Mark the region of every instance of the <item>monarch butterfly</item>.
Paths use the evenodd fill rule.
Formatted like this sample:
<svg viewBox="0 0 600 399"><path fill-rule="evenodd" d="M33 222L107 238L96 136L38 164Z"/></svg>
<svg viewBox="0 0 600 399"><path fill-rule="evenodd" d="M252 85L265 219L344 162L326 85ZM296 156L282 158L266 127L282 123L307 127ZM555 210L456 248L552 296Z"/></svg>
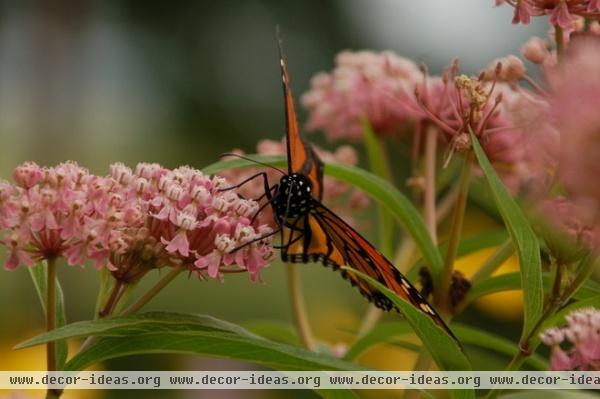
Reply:
<svg viewBox="0 0 600 399"><path fill-rule="evenodd" d="M323 165L316 153L300 132L295 111L294 101L290 87L288 69L283 51L281 39L278 32L278 42L285 108L288 169L287 173L281 171L283 175L278 183L270 186L265 172L261 172L241 182L238 186L259 176L263 178L266 202L259 210L259 212L270 203L278 228L268 235L281 233L281 257L284 262L301 263L316 261L337 270L370 301L383 310L398 309L389 298L365 281L346 269L340 269L345 265L357 270L380 282L429 317L453 337L454 336L441 317L411 283L371 244L360 234L327 207L321 203L323 192Z"/></svg>

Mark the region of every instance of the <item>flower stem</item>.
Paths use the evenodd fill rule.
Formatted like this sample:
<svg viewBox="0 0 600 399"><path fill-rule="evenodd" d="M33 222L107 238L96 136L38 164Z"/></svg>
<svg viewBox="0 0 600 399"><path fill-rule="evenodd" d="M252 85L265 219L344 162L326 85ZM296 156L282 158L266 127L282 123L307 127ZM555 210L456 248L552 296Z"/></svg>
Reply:
<svg viewBox="0 0 600 399"><path fill-rule="evenodd" d="M563 32L562 28L558 25L554 25L555 33L555 40L557 56L560 60L564 47L564 41Z"/></svg>
<svg viewBox="0 0 600 399"><path fill-rule="evenodd" d="M56 258L52 257L47 259L47 299L46 314L47 318L46 322L47 326L47 331L50 332L56 328ZM51 341L46 344L47 371L57 371L55 341ZM60 391L48 388L46 395L46 399L59 398L60 396Z"/></svg>
<svg viewBox="0 0 600 399"><path fill-rule="evenodd" d="M512 239L508 238L501 246L497 248L495 252L491 255L477 272L475 272L471 278L471 283L473 284L483 279L491 276L495 270L499 268L514 252L514 246L512 242Z"/></svg>
<svg viewBox="0 0 600 399"><path fill-rule="evenodd" d="M314 351L316 348L315 340L310 327L302 290L298 265L294 264L288 264L286 270L287 270L288 284L294 320L298 334L304 347L309 350Z"/></svg>
<svg viewBox="0 0 600 399"><path fill-rule="evenodd" d="M429 126L426 131L425 148L425 162L424 175L425 179L424 194L424 217L429 233L434 244L437 245L437 231L436 208L436 192L435 188L436 178L436 163L437 141L438 138L437 131L433 126Z"/></svg>
<svg viewBox="0 0 600 399"><path fill-rule="evenodd" d="M539 335L544 322L558 310L559 310L568 299L565 293L561 293L562 280L564 275L561 271L566 265L558 263L556 265L557 269L554 280L553 287L551 292L545 309L542 315L527 336L520 339L519 344L519 350L511 360L505 371L517 371L523 363L536 349L540 341L532 344L531 339ZM485 398L492 399L501 394L502 389L492 389Z"/></svg>
<svg viewBox="0 0 600 399"><path fill-rule="evenodd" d="M120 313L121 316L130 315L135 313L138 311L144 306L185 269L182 267L174 267L142 296L135 302Z"/></svg>
<svg viewBox="0 0 600 399"><path fill-rule="evenodd" d="M468 191L470 181L473 157L473 152L469 151L465 157L461 173L458 184L459 189L454 211L447 253L439 285L434 289L434 301L437 307L441 309L445 309L449 314L449 295L454 263L461 234L467 202Z"/></svg>
<svg viewBox="0 0 600 399"><path fill-rule="evenodd" d="M121 297L121 295L124 285L123 281L116 281L112 289L109 297L105 305L98 313L98 318L103 318L111 314L112 314L117 303Z"/></svg>
<svg viewBox="0 0 600 399"><path fill-rule="evenodd" d="M520 340L518 345L519 349L506 368L505 371L517 371L524 362L535 350L539 344L539 342L532 345L531 339L539 334L540 330L546 319L556 312L560 308L562 301L557 302L555 301L550 301L550 305L546 309L529 334L525 338ZM485 397L485 399L493 399L498 397L502 393L502 389L491 389Z"/></svg>

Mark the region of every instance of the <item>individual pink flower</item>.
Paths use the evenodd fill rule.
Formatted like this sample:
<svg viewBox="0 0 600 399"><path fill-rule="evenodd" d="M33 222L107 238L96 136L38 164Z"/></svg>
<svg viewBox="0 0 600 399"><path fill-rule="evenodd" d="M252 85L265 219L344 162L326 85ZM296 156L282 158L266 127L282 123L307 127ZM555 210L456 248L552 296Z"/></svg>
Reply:
<svg viewBox="0 0 600 399"><path fill-rule="evenodd" d="M566 325L561 327L555 327L545 331L540 336L542 342L552 348L551 359L551 370L559 371L564 370L596 371L600 370L600 311L594 308L583 308L572 312L566 316ZM561 344L569 347L565 350L561 348Z"/></svg>
<svg viewBox="0 0 600 399"><path fill-rule="evenodd" d="M533 63L538 64L544 63L547 58L551 55L549 44L546 40L538 37L533 37L523 44L520 50L522 55L528 60Z"/></svg>
<svg viewBox="0 0 600 399"><path fill-rule="evenodd" d="M523 79L526 73L526 69L522 61L517 57L513 55L509 55L509 56L497 59L491 62L487 68L483 72L483 78L490 81L504 82L515 85L519 80ZM497 66L500 65L500 68Z"/></svg>
<svg viewBox="0 0 600 399"><path fill-rule="evenodd" d="M302 96L301 102L310 114L306 126L308 131L323 130L330 140L347 139L360 140L363 134L362 118L366 118L377 134L394 134L401 133L413 119L413 113L405 105L406 99L411 96L415 85L422 80L422 73L414 63L389 51L378 53L367 51L352 52L345 51L338 54L335 61L336 67L331 73L318 73L311 81L311 89Z"/></svg>

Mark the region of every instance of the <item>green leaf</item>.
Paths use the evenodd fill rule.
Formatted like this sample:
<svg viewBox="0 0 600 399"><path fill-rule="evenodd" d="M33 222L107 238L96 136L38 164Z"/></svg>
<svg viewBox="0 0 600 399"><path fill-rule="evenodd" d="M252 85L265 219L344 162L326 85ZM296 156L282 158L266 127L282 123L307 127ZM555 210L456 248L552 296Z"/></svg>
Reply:
<svg viewBox="0 0 600 399"><path fill-rule="evenodd" d="M366 148L371 172L387 181L392 181L392 176L387 156L376 136L369 122L366 118L361 118L363 128L365 148ZM393 220L385 209L380 204L377 208L380 251L387 257L393 257L393 245L394 229Z"/></svg>
<svg viewBox="0 0 600 399"><path fill-rule="evenodd" d="M366 281L380 291L394 303L398 307L433 359L441 370L451 371L472 370L471 364L457 341L452 338L448 333L434 323L427 315L416 308L410 303L401 298L382 284L368 276L352 268L342 267L347 271L355 274ZM474 399L475 395L474 390L462 389L464 390L449 390L450 397L457 399Z"/></svg>
<svg viewBox="0 0 600 399"><path fill-rule="evenodd" d="M457 323L453 323L452 329L462 343L487 349L491 351L513 357L518 351L517 345L513 342L505 338L497 336L486 331L462 324ZM407 322L401 322L394 322L380 323L367 334L355 342L349 349L344 358L347 360L355 360L363 353L374 346L386 343L394 344L393 338L413 332ZM547 360L536 354L534 354L527 359L527 363L534 368L538 370L548 370L548 365Z"/></svg>
<svg viewBox="0 0 600 399"><path fill-rule="evenodd" d="M380 291L387 297L397 306L429 352L433 359L441 370L452 370L456 371L472 369L471 365L458 343L445 331L433 322L433 320L410 303L401 298L382 284L367 275L349 267L342 267L347 271L356 275L363 279Z"/></svg>
<svg viewBox="0 0 600 399"><path fill-rule="evenodd" d="M483 296L498 292L517 290L521 290L521 275L517 272L512 273L508 273L490 277L482 280L473 285L467 294L466 301L469 303ZM591 298L600 295L600 284L588 279L575 293L574 298L581 300ZM550 289L552 282L552 276L548 273L543 273L542 276L544 289Z"/></svg>
<svg viewBox="0 0 600 399"><path fill-rule="evenodd" d="M533 329L541 316L543 305L543 293L540 250L538 240L523 213L500 180L486 156L475 135L471 133L471 141L480 166L489 185L493 198L516 248L519 260L524 298L524 323L522 336L526 337Z"/></svg>
<svg viewBox="0 0 600 399"><path fill-rule="evenodd" d="M462 324L454 323L453 326L453 330L462 343L477 346L485 349L512 357L518 353L518 345L515 343L505 338L497 336L486 331ZM527 358L526 362L535 369L543 371L548 370L548 364L547 360L537 354L533 354Z"/></svg>
<svg viewBox="0 0 600 399"><path fill-rule="evenodd" d="M161 312L153 312L137 315L78 322L73 323L29 340L18 345L18 349L59 339L93 336L103 337L90 347L75 355L66 365L65 370L81 370L93 364L107 359L131 355L158 353L175 353L203 355L249 362L280 370L365 370L360 366L346 362L324 354L313 353L300 348L264 339L236 325L208 316Z"/></svg>
<svg viewBox="0 0 600 399"><path fill-rule="evenodd" d="M48 267L45 261L35 266L27 268L32 279L42 307L45 318L46 316ZM61 327L65 325L66 321L63 291L57 278L56 281L56 326ZM65 340L59 340L56 345L56 355L57 369L62 370L66 362L68 354L68 348Z"/></svg>
<svg viewBox="0 0 600 399"><path fill-rule="evenodd" d="M248 329L249 331L262 337L268 339L279 342L297 346L300 346L300 341L293 326L285 322L273 320L257 320L255 321L247 322L242 324L244 328Z"/></svg>
<svg viewBox="0 0 600 399"><path fill-rule="evenodd" d="M378 323L371 331L360 338L350 347L344 357L345 360L355 360L362 354L369 349L374 346L382 343L389 342L391 338L408 333L412 333L412 328L408 323L403 321L403 322Z"/></svg>
<svg viewBox="0 0 600 399"><path fill-rule="evenodd" d="M379 177L362 169L351 166L331 163L325 163L324 174L358 187L381 204L395 217L414 239L430 269L434 283L438 283L443 266L442 258L438 250L431 240L424 223L418 211L406 196L390 183ZM228 169L252 166L257 164L243 160L235 160L233 161L221 161L204 168L203 173L212 174ZM276 166L285 166L285 158L281 156L267 156L249 155L252 159Z"/></svg>

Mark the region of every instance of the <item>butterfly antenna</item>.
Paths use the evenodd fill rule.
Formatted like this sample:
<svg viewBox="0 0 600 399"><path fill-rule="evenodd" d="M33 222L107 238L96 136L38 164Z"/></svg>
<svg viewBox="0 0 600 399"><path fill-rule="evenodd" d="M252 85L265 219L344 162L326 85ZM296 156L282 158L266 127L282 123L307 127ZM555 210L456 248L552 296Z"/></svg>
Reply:
<svg viewBox="0 0 600 399"><path fill-rule="evenodd" d="M253 159L239 154L233 153L225 153L220 155L220 158L229 157L229 156L236 157L242 159L261 165L275 170L279 172L283 175L286 175L286 172L272 165L259 161Z"/></svg>

